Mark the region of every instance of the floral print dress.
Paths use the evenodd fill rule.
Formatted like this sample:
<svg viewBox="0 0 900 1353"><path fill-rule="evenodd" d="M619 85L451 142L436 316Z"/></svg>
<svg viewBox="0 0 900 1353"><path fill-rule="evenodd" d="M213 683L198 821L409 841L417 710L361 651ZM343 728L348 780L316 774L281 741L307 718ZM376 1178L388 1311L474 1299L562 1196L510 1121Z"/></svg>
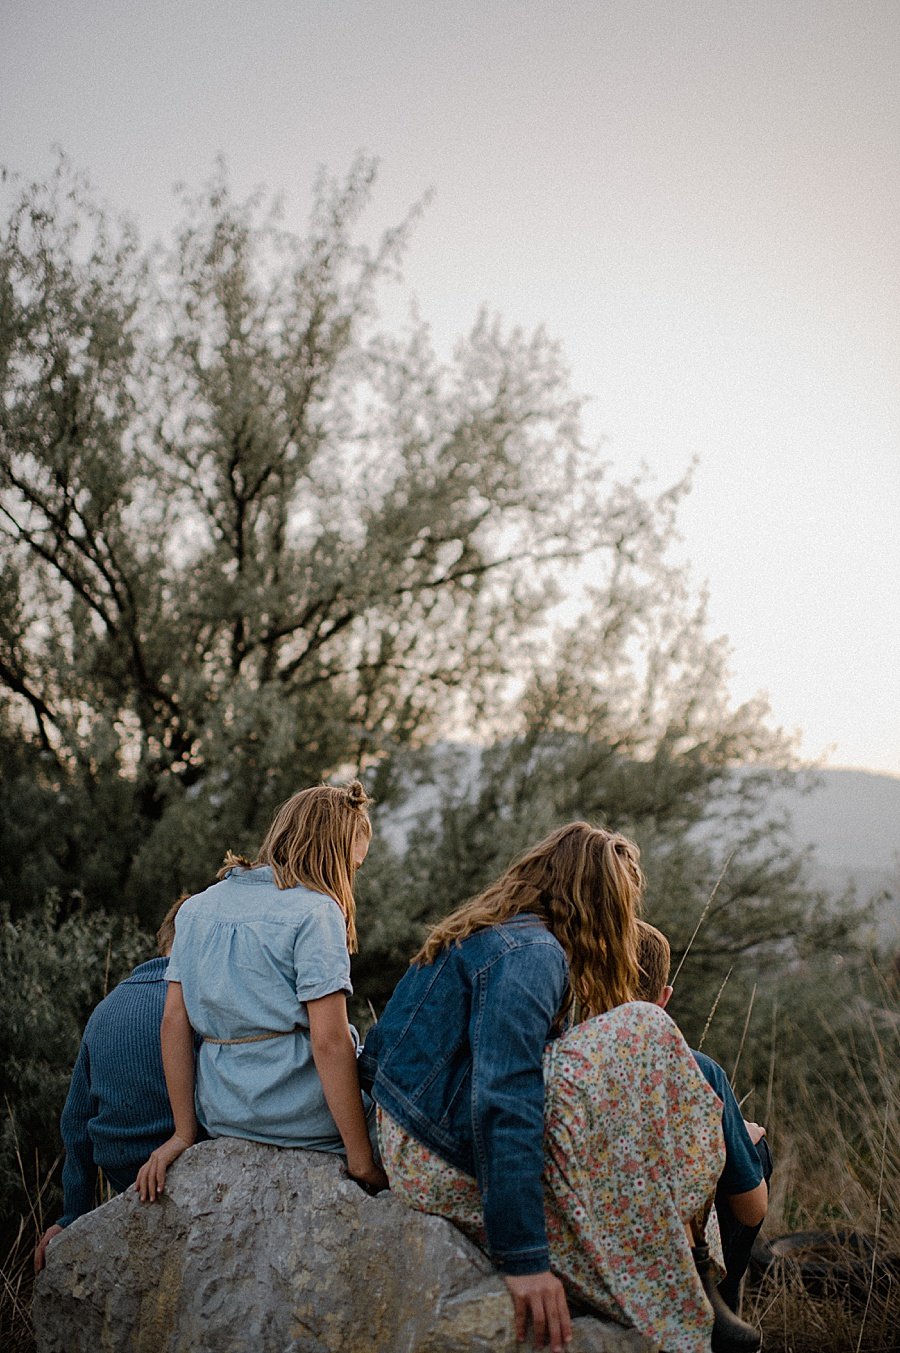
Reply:
<svg viewBox="0 0 900 1353"><path fill-rule="evenodd" d="M713 1318L693 1262L684 1224L691 1219L704 1220L724 1159L720 1100L703 1078L676 1024L656 1006L633 1002L581 1023L545 1048L544 1196L551 1269L562 1281L569 1296L622 1323L633 1326L668 1353L708 1353ZM414 1208L448 1218L483 1248L486 1242L478 1183L420 1143L379 1108L379 1140L391 1188ZM709 1238L719 1254L717 1227Z"/></svg>

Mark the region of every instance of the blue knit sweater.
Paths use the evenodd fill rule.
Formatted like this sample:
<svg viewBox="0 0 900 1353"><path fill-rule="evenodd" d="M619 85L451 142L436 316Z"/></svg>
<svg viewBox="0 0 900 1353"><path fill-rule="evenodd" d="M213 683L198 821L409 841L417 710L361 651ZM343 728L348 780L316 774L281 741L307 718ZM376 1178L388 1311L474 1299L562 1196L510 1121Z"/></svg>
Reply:
<svg viewBox="0 0 900 1353"><path fill-rule="evenodd" d="M64 1227L94 1207L98 1166L119 1191L130 1186L148 1155L172 1134L174 1126L163 1073L159 1032L166 995L168 958L156 958L140 965L99 1003L87 1022L61 1121L61 1131L66 1153L63 1172L64 1214L57 1223Z"/></svg>

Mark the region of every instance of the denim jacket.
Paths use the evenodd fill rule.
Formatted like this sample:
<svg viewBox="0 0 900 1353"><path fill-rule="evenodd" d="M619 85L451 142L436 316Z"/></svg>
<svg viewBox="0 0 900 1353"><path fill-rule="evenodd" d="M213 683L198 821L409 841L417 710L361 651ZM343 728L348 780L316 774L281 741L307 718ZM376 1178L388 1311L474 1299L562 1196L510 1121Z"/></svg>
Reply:
<svg viewBox="0 0 900 1353"><path fill-rule="evenodd" d="M544 1091L541 1056L566 992L569 968L562 947L535 915L523 914L510 921L475 932L458 945L448 946L431 964L411 967L397 986L380 1021L368 1035L360 1061L361 1078L388 1114L419 1141L477 1180L482 1197L486 1234L492 1259L508 1275L539 1273L549 1268L542 1185Z"/></svg>

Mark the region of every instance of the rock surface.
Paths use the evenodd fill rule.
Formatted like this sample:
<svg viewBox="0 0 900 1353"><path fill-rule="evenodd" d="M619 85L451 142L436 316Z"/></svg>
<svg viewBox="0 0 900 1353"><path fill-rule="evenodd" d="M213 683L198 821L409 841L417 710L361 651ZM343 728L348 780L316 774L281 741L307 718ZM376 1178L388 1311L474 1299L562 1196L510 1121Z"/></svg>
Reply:
<svg viewBox="0 0 900 1353"><path fill-rule="evenodd" d="M337 1157L221 1138L192 1148L170 1170L165 1198L158 1205L141 1205L132 1191L75 1222L51 1244L46 1267L35 1287L34 1318L39 1353L303 1353L515 1353L512 1306L504 1284L481 1252L446 1221L413 1212L388 1192L372 1199L345 1177ZM570 1353L652 1353L651 1346L633 1332L600 1319L577 1318Z"/></svg>

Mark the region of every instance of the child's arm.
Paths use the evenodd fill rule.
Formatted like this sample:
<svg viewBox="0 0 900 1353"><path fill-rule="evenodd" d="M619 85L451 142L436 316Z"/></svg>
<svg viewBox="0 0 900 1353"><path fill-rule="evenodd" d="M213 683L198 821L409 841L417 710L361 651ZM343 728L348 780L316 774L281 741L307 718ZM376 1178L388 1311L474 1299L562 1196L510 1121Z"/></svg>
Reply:
<svg viewBox="0 0 900 1353"><path fill-rule="evenodd" d="M764 1180L754 1188L742 1193L726 1195L728 1204L736 1219L743 1225L749 1227L756 1227L760 1225L766 1216L768 1204L768 1186Z"/></svg>
<svg viewBox="0 0 900 1353"><path fill-rule="evenodd" d="M766 1216L768 1205L768 1186L764 1178L755 1188L741 1193L727 1194L729 1207L737 1220L746 1227L759 1227ZM754 1147L766 1134L764 1126L743 1119L745 1131Z"/></svg>
<svg viewBox="0 0 900 1353"><path fill-rule="evenodd" d="M163 1192L167 1168L197 1139L197 1122L194 1103L195 1068L193 1033L184 1002L181 984L173 980L169 984L160 1032L163 1064L169 1098L173 1112L175 1131L169 1139L153 1152L138 1173L135 1188L143 1201L153 1201Z"/></svg>
<svg viewBox="0 0 900 1353"><path fill-rule="evenodd" d="M36 1248L34 1258L34 1272L39 1273L45 1265L48 1244L67 1225L94 1207L97 1175L88 1128L88 1124L96 1109L96 1101L91 1092L90 1081L90 1058L86 1039L83 1039L73 1072L60 1126L65 1152L63 1175L64 1213L59 1221L45 1230Z"/></svg>
<svg viewBox="0 0 900 1353"><path fill-rule="evenodd" d="M36 1275L42 1271L45 1266L47 1249L49 1244L57 1235L61 1234L64 1228L57 1223L46 1229L36 1247L33 1262L34 1271Z"/></svg>
<svg viewBox="0 0 900 1353"><path fill-rule="evenodd" d="M373 1190L387 1188L388 1184L383 1170L375 1164L365 1118L357 1070L355 1049L347 1020L346 997L342 991L307 1002L312 1052L328 1106L345 1146L348 1172L356 1181Z"/></svg>
<svg viewBox="0 0 900 1353"><path fill-rule="evenodd" d="M63 1215L56 1220L64 1227L93 1208L96 1200L97 1171L89 1129L90 1120L98 1112L98 1102L91 1086L91 1063L86 1030L73 1072L67 1097L60 1121L60 1129L65 1152L63 1172Z"/></svg>

